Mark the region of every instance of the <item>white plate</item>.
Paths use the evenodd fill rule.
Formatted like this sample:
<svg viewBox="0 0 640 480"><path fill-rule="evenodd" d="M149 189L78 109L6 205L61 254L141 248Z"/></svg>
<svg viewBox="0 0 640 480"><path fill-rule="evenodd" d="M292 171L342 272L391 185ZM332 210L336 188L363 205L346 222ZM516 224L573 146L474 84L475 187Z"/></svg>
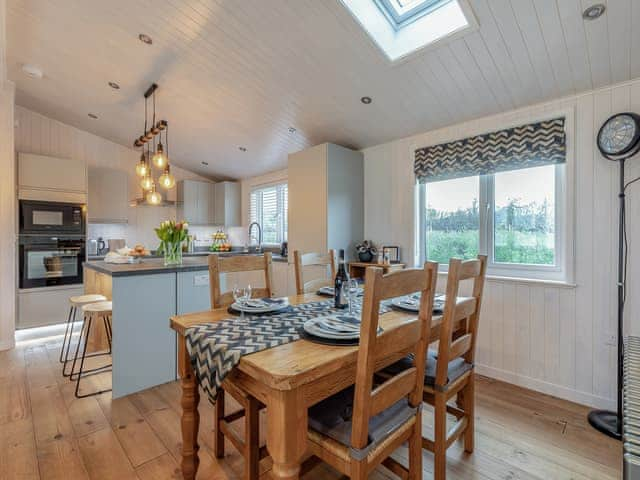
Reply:
<svg viewBox="0 0 640 480"><path fill-rule="evenodd" d="M239 303L235 302L231 305L231 309L247 313L267 313L281 310L288 306L288 302L281 302L265 303L264 306L256 306L237 304Z"/></svg>
<svg viewBox="0 0 640 480"><path fill-rule="evenodd" d="M336 317L332 315L330 316L314 318L309 320L304 323L303 327L306 332L312 335L323 338L345 340L354 340L359 338L360 333L359 329L350 333L346 331L345 332L333 331L323 326L323 323L327 321L341 323L341 321L335 318ZM344 325L350 326L352 325L347 323Z"/></svg>
<svg viewBox="0 0 640 480"><path fill-rule="evenodd" d="M406 310L414 312L418 312L420 307L420 302L417 300L413 300L408 297L397 297L393 298L391 302L393 306Z"/></svg>

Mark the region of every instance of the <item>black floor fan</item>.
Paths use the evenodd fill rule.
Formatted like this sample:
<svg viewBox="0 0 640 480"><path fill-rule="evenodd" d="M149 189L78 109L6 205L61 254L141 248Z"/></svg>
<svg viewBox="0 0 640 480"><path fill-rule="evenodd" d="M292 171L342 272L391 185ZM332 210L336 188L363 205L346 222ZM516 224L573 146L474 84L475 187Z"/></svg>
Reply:
<svg viewBox="0 0 640 480"><path fill-rule="evenodd" d="M623 334L627 252L625 202L625 190L631 184L640 179L640 177L625 183L625 161L635 155L640 149L640 115L633 113L620 113L609 118L598 131L597 144L602 155L609 160L619 162L619 189L618 268L617 295L618 344L617 359L617 411L599 410L592 410L588 416L589 423L595 428L608 436L618 439L622 439L622 394L624 349Z"/></svg>

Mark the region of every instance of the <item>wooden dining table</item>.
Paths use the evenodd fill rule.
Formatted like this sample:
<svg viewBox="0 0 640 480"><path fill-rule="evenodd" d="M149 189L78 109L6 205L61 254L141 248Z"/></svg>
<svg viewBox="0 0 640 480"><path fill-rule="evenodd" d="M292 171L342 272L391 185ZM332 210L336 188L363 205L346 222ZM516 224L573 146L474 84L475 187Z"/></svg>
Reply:
<svg viewBox="0 0 640 480"><path fill-rule="evenodd" d="M267 408L267 448L273 463L271 474L274 479L298 479L307 448L307 411L309 407L355 383L358 346L329 346L301 339L293 342L243 356L234 370L225 380L262 402ZM231 317L226 308L222 308L172 317L170 321L171 328L178 333L178 361L182 390L182 471L184 480L194 480L198 467L199 388L186 346L185 333L190 326L220 321ZM417 313L392 310L381 315L379 321L381 327L390 334L388 340L393 341L392 330L409 322L414 322L419 335ZM475 302L474 298L458 298L459 314L453 329L457 330L473 310ZM293 305L328 299L314 294L289 296L289 302ZM430 341L437 341L440 331L441 315L433 315ZM383 368L400 359L403 353L382 360L376 369Z"/></svg>

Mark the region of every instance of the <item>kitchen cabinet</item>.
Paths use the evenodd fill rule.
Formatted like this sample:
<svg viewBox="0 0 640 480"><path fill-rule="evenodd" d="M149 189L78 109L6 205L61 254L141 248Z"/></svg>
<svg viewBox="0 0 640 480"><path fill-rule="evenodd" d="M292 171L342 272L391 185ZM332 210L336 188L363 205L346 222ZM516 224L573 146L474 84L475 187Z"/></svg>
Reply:
<svg viewBox="0 0 640 480"><path fill-rule="evenodd" d="M329 249L345 249L346 259L355 258L355 244L363 240L364 230L364 170L362 153L336 145L326 143L289 155L288 160L288 184L289 206L288 236L290 253L298 250L305 252L325 252Z"/></svg>
<svg viewBox="0 0 640 480"><path fill-rule="evenodd" d="M241 191L239 182L225 182L216 183L214 187L214 224L220 226L239 226L242 224L241 219Z"/></svg>
<svg viewBox="0 0 640 480"><path fill-rule="evenodd" d="M85 203L87 188L87 175L86 166L83 161L22 153L18 153L18 195L20 199L27 199L51 201Z"/></svg>
<svg viewBox="0 0 640 480"><path fill-rule="evenodd" d="M128 176L127 172L120 170L105 168L98 168L90 167L88 171L88 219L90 223L128 223Z"/></svg>
<svg viewBox="0 0 640 480"><path fill-rule="evenodd" d="M177 183L177 218L180 220L185 220L191 224L196 225L215 225L215 183L193 180L184 180Z"/></svg>

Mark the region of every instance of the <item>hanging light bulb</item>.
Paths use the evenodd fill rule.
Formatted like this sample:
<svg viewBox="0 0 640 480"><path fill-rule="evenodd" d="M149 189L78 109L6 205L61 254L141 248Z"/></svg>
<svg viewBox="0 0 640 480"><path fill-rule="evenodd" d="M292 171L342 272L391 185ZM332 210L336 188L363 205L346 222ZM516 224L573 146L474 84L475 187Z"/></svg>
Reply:
<svg viewBox="0 0 640 480"><path fill-rule="evenodd" d="M162 175L158 179L160 186L166 189L172 189L175 185L175 178L170 172L170 166L171 165L167 164Z"/></svg>
<svg viewBox="0 0 640 480"><path fill-rule="evenodd" d="M146 156L144 152L141 155L139 163L136 166L136 172L138 176L143 177L147 176L150 172L149 165L148 166Z"/></svg>
<svg viewBox="0 0 640 480"><path fill-rule="evenodd" d="M148 174L144 176L140 182L140 186L141 186L143 190L147 191L151 190L154 185L154 184L153 180L149 174Z"/></svg>
<svg viewBox="0 0 640 480"><path fill-rule="evenodd" d="M152 205L157 205L161 203L162 199L162 197L160 193L156 191L155 186L155 184L153 184L151 190L147 193L146 198L147 202Z"/></svg>
<svg viewBox="0 0 640 480"><path fill-rule="evenodd" d="M158 144L155 152L152 158L154 165L159 168L165 168L168 163L168 158L165 152L162 142L162 135L160 135Z"/></svg>

